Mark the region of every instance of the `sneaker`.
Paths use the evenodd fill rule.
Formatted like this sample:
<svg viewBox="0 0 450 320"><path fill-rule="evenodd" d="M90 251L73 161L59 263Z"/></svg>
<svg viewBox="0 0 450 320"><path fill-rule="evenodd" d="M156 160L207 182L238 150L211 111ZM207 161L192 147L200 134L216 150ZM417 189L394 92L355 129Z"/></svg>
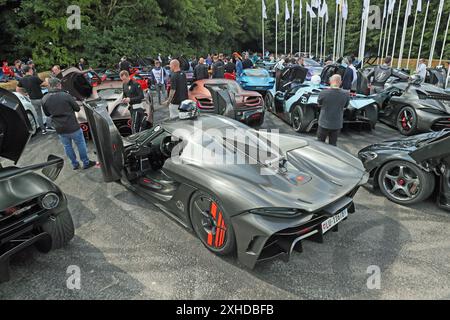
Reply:
<svg viewBox="0 0 450 320"><path fill-rule="evenodd" d="M83 167L84 170L91 168L95 166L96 166L97 163L94 161L92 161L90 160L88 165Z"/></svg>
<svg viewBox="0 0 450 320"><path fill-rule="evenodd" d="M75 170L79 170L80 168L79 164L78 166L73 167L74 172Z"/></svg>
<svg viewBox="0 0 450 320"><path fill-rule="evenodd" d="M42 129L41 133L43 134L41 135L46 135L47 134L47 130L45 129L46 128Z"/></svg>
<svg viewBox="0 0 450 320"><path fill-rule="evenodd" d="M46 132L52 133L57 131L55 129L50 127L46 127L45 131L46 129Z"/></svg>

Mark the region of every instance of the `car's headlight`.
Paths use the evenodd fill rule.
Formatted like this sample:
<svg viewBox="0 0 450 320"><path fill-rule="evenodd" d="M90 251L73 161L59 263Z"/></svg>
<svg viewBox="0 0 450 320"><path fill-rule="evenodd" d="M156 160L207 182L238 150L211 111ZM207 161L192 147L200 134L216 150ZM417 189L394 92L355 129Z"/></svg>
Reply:
<svg viewBox="0 0 450 320"><path fill-rule="evenodd" d="M250 213L255 214L268 216L286 218L290 218L298 215L302 213L303 212L299 209L289 208L260 208L256 209L253 209L249 211Z"/></svg>
<svg viewBox="0 0 450 320"><path fill-rule="evenodd" d="M53 192L49 192L40 198L39 202L40 206L44 209L49 210L56 208L59 204L60 200L60 198L57 194Z"/></svg>

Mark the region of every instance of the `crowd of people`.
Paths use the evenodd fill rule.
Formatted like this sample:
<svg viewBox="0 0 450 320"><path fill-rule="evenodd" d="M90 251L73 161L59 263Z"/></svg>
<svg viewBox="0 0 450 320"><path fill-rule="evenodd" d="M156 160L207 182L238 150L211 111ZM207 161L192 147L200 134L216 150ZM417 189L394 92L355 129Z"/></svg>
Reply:
<svg viewBox="0 0 450 320"><path fill-rule="evenodd" d="M57 133L74 170L80 169L80 165L73 149L73 142L77 147L81 161L85 169L92 167L96 163L88 159L86 143L77 121L76 114L80 109L74 98L62 90L61 85L62 73L59 65L52 66L50 78L43 80L38 77L34 63L31 59L25 63L16 59L13 68L9 67L7 62L3 63L3 74L18 80L17 91L28 96L37 113L37 125L43 134L50 132ZM277 76L286 69L298 69L307 72L307 68L304 63L305 55L283 55L277 60L267 50L263 55L235 52L230 55L220 54L209 54L200 58L194 57L190 59L173 59L169 56L170 73L162 66L163 60L160 54L151 69L150 77L157 93L159 104L168 108L170 119L178 118L178 109L181 103L188 98L186 71L193 71L193 81L208 79L235 79L241 75L243 70L251 68L261 59L273 64ZM322 90L317 100L321 110L318 122L318 140L325 142L327 138L330 144L337 145L339 131L343 128L343 112L349 101L349 91L355 91L358 77L353 56L342 58L335 62L328 58L321 62L323 66L334 64L339 67L329 77L330 90ZM123 88L123 103L130 107L132 133L139 132L145 115L143 106L144 92L139 84L131 79L132 65L124 55L118 64ZM390 76L406 77L391 67L392 57L386 57L383 64L374 68L367 76L371 84L371 93L377 93L384 89L384 85ZM424 80L426 72L425 60L421 59L416 71ZM88 68L85 59L80 59L77 66L81 71ZM166 95L166 85L170 80L170 93ZM48 87L48 92L44 97L42 87ZM318 83L323 82L319 78Z"/></svg>

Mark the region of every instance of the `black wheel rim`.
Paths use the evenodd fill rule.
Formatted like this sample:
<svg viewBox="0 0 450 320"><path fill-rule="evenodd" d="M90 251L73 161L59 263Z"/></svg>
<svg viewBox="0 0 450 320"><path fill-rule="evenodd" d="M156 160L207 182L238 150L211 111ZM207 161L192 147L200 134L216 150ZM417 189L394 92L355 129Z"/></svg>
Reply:
<svg viewBox="0 0 450 320"><path fill-rule="evenodd" d="M227 242L227 226L223 216L223 212L219 205L212 199L206 196L201 196L194 200L193 207L193 220L192 222L197 234L204 243L210 248L217 250L219 250L225 247Z"/></svg>
<svg viewBox="0 0 450 320"><path fill-rule="evenodd" d="M413 111L408 108L409 109L404 109L399 113L398 120L398 124L402 131L408 133L406 132L411 132L415 126L415 116Z"/></svg>
<svg viewBox="0 0 450 320"><path fill-rule="evenodd" d="M416 198L420 192L422 184L416 172L409 167L405 165L396 165L389 168L385 173L383 179L383 186L386 191L391 196L395 199L399 201L408 201L412 200Z"/></svg>
<svg viewBox="0 0 450 320"><path fill-rule="evenodd" d="M268 93L267 92L265 100L265 105L267 111L268 109L271 113L273 109L272 103L273 105L273 100L271 95L272 94Z"/></svg>
<svg viewBox="0 0 450 320"><path fill-rule="evenodd" d="M299 107L295 107L292 113L292 121L293 127L296 131L300 131L299 130L302 124L302 115L300 109L299 111Z"/></svg>

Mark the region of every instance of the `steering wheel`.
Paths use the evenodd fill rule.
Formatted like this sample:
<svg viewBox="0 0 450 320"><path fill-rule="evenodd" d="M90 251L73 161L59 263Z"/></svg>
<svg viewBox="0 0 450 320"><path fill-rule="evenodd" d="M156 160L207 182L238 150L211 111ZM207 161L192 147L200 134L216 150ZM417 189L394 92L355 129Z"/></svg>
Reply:
<svg viewBox="0 0 450 320"><path fill-rule="evenodd" d="M175 145L176 144L172 141L172 137L170 135L165 137L164 137L160 144L160 150L163 155L167 158L170 158L172 155L172 150Z"/></svg>

